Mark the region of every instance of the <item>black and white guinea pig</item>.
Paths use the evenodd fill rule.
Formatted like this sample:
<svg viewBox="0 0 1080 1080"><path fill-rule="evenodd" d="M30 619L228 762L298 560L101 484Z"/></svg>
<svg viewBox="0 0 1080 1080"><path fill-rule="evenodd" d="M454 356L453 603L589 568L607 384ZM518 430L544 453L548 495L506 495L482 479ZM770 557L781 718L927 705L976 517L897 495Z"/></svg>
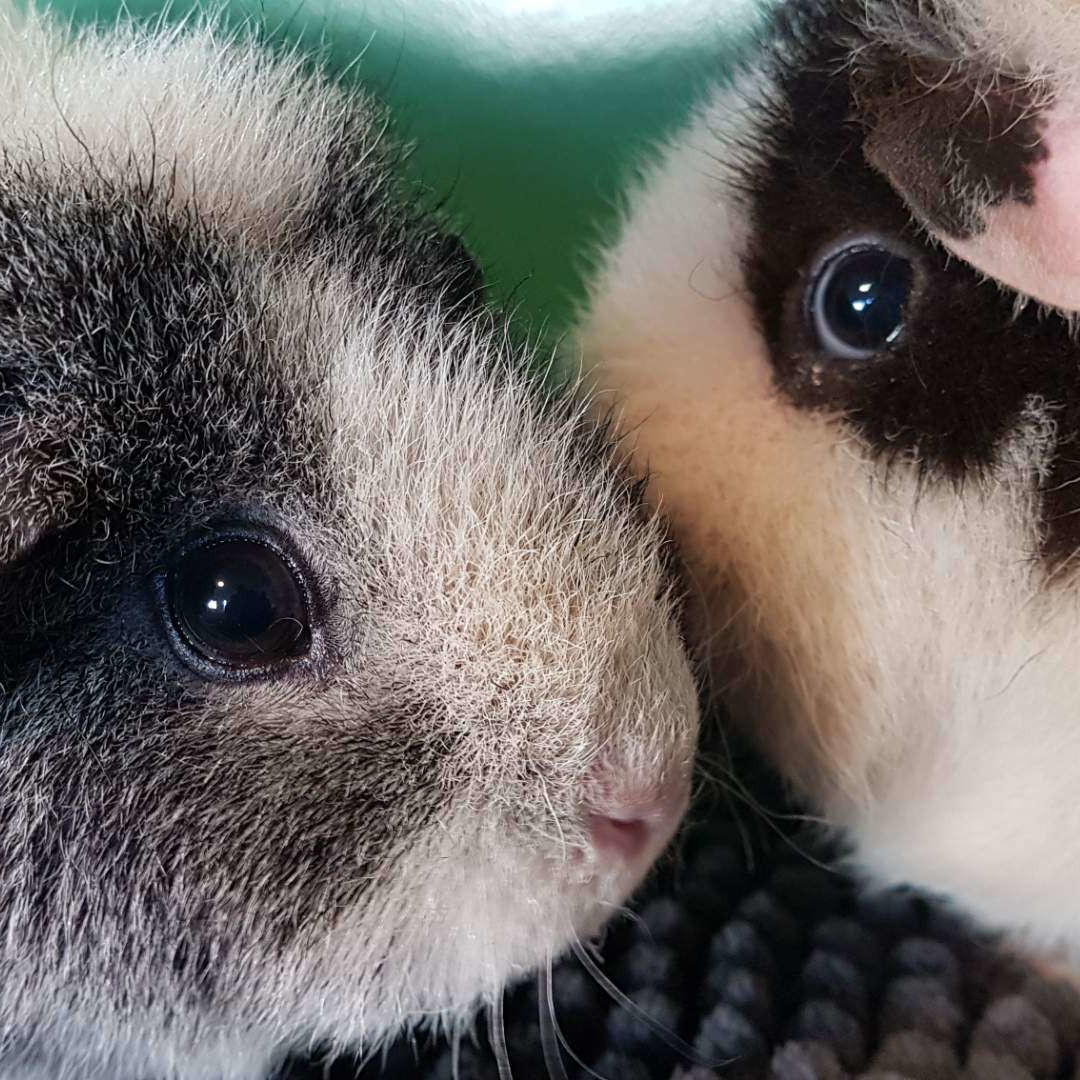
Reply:
<svg viewBox="0 0 1080 1080"><path fill-rule="evenodd" d="M480 306L475 270L460 246L391 198L379 110L247 42L203 29L70 35L45 17L0 8L0 824L0 1076L80 1080L249 1080L294 1043L373 1043L402 1022L451 1021L605 922L671 837L685 804L697 723L695 684L682 643L663 530L580 407L545 404L503 325Z"/></svg>
<svg viewBox="0 0 1080 1080"><path fill-rule="evenodd" d="M879 880L916 882L952 896L983 918L1080 949L1080 341L1080 6L1047 0L791 0L771 12L764 42L659 153L630 197L620 238L603 255L577 342L607 405L617 403L629 455L649 477L651 497L670 518L693 581L693 631L738 719L818 811L850 836L856 862Z"/></svg>

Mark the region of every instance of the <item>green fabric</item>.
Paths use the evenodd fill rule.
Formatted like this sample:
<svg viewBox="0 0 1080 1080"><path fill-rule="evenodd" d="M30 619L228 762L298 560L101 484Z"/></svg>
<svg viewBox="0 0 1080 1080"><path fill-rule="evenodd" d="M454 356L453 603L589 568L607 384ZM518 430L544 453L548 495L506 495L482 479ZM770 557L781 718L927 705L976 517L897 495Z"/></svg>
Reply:
<svg viewBox="0 0 1080 1080"><path fill-rule="evenodd" d="M232 23L260 20L270 40L296 42L326 57L332 70L359 80L390 104L400 131L417 145L408 168L441 202L482 263L496 299L513 304L529 323L555 337L565 329L581 287L589 248L615 216L618 191L648 143L682 119L704 79L720 70L735 27L748 25L744 0L356 0L352 3L234 0L225 10ZM141 17L157 17L165 5L162 0L50 0L54 9L81 22L112 19L121 8ZM189 0L173 0L169 18L181 18L199 6Z"/></svg>

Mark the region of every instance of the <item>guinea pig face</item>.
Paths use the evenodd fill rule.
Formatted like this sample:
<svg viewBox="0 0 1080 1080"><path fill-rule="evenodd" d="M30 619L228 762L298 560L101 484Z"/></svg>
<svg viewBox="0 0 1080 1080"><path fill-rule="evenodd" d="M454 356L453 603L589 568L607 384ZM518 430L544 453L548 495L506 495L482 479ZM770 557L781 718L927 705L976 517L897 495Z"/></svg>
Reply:
<svg viewBox="0 0 1080 1080"><path fill-rule="evenodd" d="M124 31L67 42L46 22L0 13L0 754L5 779L0 800L0 1072L60 1077L255 1077L290 1042L375 1040L401 1021L453 1017L603 924L671 837L685 804L696 726L696 693L679 635L660 528L581 411L542 403L500 325L478 307L472 266L457 246L390 202L373 110L240 43L222 44L209 32L151 38Z"/></svg>
<svg viewBox="0 0 1080 1080"><path fill-rule="evenodd" d="M857 859L880 878L918 882L952 894L985 918L1080 943L1077 793L1080 783L1080 351L1075 332L1080 289L1076 163L1080 154L1080 11L1074 5L977 0L872 4L822 1L782 5L764 47L667 148L631 199L623 234L604 259L578 339L607 405L617 404L634 465L649 470L651 498L671 519L695 588L694 632L738 718L820 811L850 832Z"/></svg>

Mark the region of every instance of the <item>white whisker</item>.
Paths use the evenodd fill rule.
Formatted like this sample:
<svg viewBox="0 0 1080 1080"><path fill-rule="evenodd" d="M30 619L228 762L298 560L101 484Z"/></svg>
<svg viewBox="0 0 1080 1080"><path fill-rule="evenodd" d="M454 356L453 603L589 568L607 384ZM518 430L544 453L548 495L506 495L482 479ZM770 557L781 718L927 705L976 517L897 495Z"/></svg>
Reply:
<svg viewBox="0 0 1080 1080"><path fill-rule="evenodd" d="M645 1011L607 977L579 940L575 939L571 947L578 960L597 983L612 999L615 1003L624 1008L644 1024L667 1045L693 1063L708 1068L718 1068L730 1064L730 1059L722 1060L709 1058L698 1053L692 1046Z"/></svg>
<svg viewBox="0 0 1080 1080"><path fill-rule="evenodd" d="M451 1072L452 1080L460 1080L460 1055L462 1030L460 1025L455 1025L453 1032L451 1044Z"/></svg>
<svg viewBox="0 0 1080 1080"><path fill-rule="evenodd" d="M513 1080L513 1076L507 1048L504 1021L504 994L500 991L495 997L489 1008L489 1037L496 1060L500 1080Z"/></svg>
<svg viewBox="0 0 1080 1080"><path fill-rule="evenodd" d="M550 1080L568 1080L568 1078L559 1048L552 989L552 961L549 953L545 967L538 972L538 1017L544 1058Z"/></svg>
<svg viewBox="0 0 1080 1080"><path fill-rule="evenodd" d="M548 1021L560 1047L582 1071L595 1080L608 1080L589 1067L570 1046L558 1023L556 1014L554 1010L554 1002L549 973L546 989L541 986L541 993L546 992L549 1006L548 1014ZM542 1019L542 1037L546 1039L547 1035L544 1031L544 1023ZM545 1011L541 1002L541 1012Z"/></svg>

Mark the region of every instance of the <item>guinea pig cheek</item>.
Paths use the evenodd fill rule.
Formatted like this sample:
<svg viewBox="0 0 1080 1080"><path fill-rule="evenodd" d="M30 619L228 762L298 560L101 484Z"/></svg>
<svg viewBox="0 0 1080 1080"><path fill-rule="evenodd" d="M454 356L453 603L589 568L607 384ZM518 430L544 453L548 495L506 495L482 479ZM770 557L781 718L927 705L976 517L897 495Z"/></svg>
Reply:
<svg viewBox="0 0 1080 1080"><path fill-rule="evenodd" d="M1031 198L1026 201L1010 200L983 210L984 229L966 238L938 236L947 248L985 274L1036 300L1069 311L1080 310L1080 119L1080 102L1056 105L1044 119L1041 134L1043 156L1029 167L1033 183Z"/></svg>

